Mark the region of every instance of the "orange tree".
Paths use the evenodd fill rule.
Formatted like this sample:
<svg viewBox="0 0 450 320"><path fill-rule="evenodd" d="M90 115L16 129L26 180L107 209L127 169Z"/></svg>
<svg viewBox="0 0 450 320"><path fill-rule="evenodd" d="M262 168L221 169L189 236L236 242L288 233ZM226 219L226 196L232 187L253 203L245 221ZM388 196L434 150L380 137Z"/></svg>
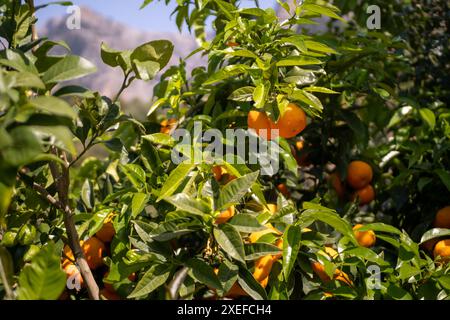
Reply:
<svg viewBox="0 0 450 320"><path fill-rule="evenodd" d="M44 7L34 7L31 2L8 1L2 7L2 36L8 41L0 59L2 87L0 108L0 293L7 299L446 299L450 290L448 210L436 211L446 205L443 200L433 205L426 201L426 186L448 187L447 165L438 149L434 157L421 157L411 143L419 139L438 139L441 130L445 132L446 117L435 118L435 112L419 107L409 97L403 97L396 84L398 69L408 66L402 41L381 32L368 32L356 24L345 27L343 33L333 29L320 35L297 31L322 16L342 21L338 8L320 1L307 1L293 7L278 1L287 14L288 19L280 20L272 9L242 8L239 1L177 1L176 21L180 29L185 22L201 45L185 59L200 53L207 59L207 66L196 68L188 75L184 61L161 74L146 121L142 123L122 113L119 96L132 82L151 80L168 63L173 48L169 41L152 41L127 52L102 44L101 55L105 64L123 70L123 84L115 98L110 99L80 86L64 85L64 81L78 78L95 70L86 60L68 53L62 57L49 55L50 49L65 43L36 38L33 12ZM272 136L259 137L264 143L279 145L280 169L274 176L263 175L261 165L239 160L238 147L250 142L221 140L231 157L224 159L205 147L208 141L195 129L199 122L204 130L244 129L259 134L262 129L278 129ZM431 217L426 227L413 232L418 224L411 220L404 225L405 207L398 206L396 189L406 185L416 191L416 181L402 182L405 176L417 179L418 192L414 191L406 203L419 202L416 216L425 214ZM95 145L103 145L110 152L107 159L83 157ZM196 138L184 147L177 143L177 129ZM185 162L175 163L171 160L174 153L184 155ZM205 37L210 22L214 29L214 38ZM447 142L434 140L438 148Z"/></svg>

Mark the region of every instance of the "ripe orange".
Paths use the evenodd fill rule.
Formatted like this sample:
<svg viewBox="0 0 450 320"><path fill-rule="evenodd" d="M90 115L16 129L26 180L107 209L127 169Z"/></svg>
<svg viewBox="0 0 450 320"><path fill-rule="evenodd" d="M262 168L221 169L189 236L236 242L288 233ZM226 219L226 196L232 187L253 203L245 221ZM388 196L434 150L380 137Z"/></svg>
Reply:
<svg viewBox="0 0 450 320"><path fill-rule="evenodd" d="M106 218L101 229L97 232L95 236L102 241L107 243L112 241L112 237L113 238L115 234L115 230L112 221L114 215L115 214L111 213Z"/></svg>
<svg viewBox="0 0 450 320"><path fill-rule="evenodd" d="M371 166L365 162L361 161L352 161L347 168L347 181L352 188L356 189L360 189L368 185L372 181L373 177L373 172Z"/></svg>
<svg viewBox="0 0 450 320"><path fill-rule="evenodd" d="M212 172L214 177L216 181L220 181L222 178L222 174L226 172L222 166L213 166L212 168Z"/></svg>
<svg viewBox="0 0 450 320"><path fill-rule="evenodd" d="M104 288L100 290L100 295L104 297L107 300L121 300L121 298L117 293L113 292L110 291Z"/></svg>
<svg viewBox="0 0 450 320"><path fill-rule="evenodd" d="M264 230L251 233L249 237L250 243L255 243L260 238L264 235L270 233L278 234L278 235L282 233L272 226L272 224L268 223L264 225L268 228Z"/></svg>
<svg viewBox="0 0 450 320"><path fill-rule="evenodd" d="M445 239L447 240L442 240L438 242L437 243L434 248L434 257L435 259L439 256L442 261L446 262L450 262L450 239Z"/></svg>
<svg viewBox="0 0 450 320"><path fill-rule="evenodd" d="M239 43L232 41L228 41L226 44L226 46L230 47L234 47L239 46Z"/></svg>
<svg viewBox="0 0 450 320"><path fill-rule="evenodd" d="M227 209L221 212L216 218L215 223L217 224L221 224L225 223L233 217L235 213L235 208L236 207L232 206Z"/></svg>
<svg viewBox="0 0 450 320"><path fill-rule="evenodd" d="M177 120L173 118L172 118L167 120L167 119L164 120L160 123L161 127L160 132L162 133L169 134L174 127L176 126L177 122Z"/></svg>
<svg viewBox="0 0 450 320"><path fill-rule="evenodd" d="M329 176L329 181L331 185L340 199L343 199L345 196L345 188L342 182L338 173L334 173Z"/></svg>
<svg viewBox="0 0 450 320"><path fill-rule="evenodd" d="M335 279L344 283L351 286L353 283L349 276L344 272L340 270L336 270L334 275L334 279Z"/></svg>
<svg viewBox="0 0 450 320"><path fill-rule="evenodd" d="M281 183L277 185L277 188L280 193L286 198L290 198L290 193L287 186L285 185L287 184Z"/></svg>
<svg viewBox="0 0 450 320"><path fill-rule="evenodd" d="M435 217L434 223L434 227L439 228L445 228L450 229L450 206L448 206L443 208L438 211Z"/></svg>
<svg viewBox="0 0 450 320"><path fill-rule="evenodd" d="M306 126L306 115L304 111L294 103L289 103L284 112L280 117L277 122L275 127L279 129L279 135L284 138L288 139L294 137L304 130Z"/></svg>
<svg viewBox="0 0 450 320"><path fill-rule="evenodd" d="M277 205L275 204L269 203L268 205L267 203L267 207L268 207L271 214L275 214L276 213L278 209L277 210Z"/></svg>
<svg viewBox="0 0 450 320"><path fill-rule="evenodd" d="M331 281L331 279L328 275L325 270L325 266L319 262L316 261L311 264L311 266L313 270L316 274L322 281L322 282L327 283ZM343 282L349 285L352 285L353 283L349 277L346 273L340 270L336 269L334 273L334 275L333 279Z"/></svg>
<svg viewBox="0 0 450 320"><path fill-rule="evenodd" d="M367 186L357 190L352 194L352 200L358 198L359 200L360 205L364 205L369 203L374 200L375 196L375 192L373 187L369 184Z"/></svg>
<svg viewBox="0 0 450 320"><path fill-rule="evenodd" d="M106 249L104 243L95 237L93 237L82 243L82 249L86 258L86 260L90 268L94 270L99 267L103 265L103 253L104 253Z"/></svg>
<svg viewBox="0 0 450 320"><path fill-rule="evenodd" d="M252 110L248 114L247 122L248 128L253 130L261 137L265 137L268 141L276 137L272 136L271 130L277 129L273 121L269 118L265 112L261 111Z"/></svg>
<svg viewBox="0 0 450 320"><path fill-rule="evenodd" d="M269 280L269 276L267 276L267 277L260 281L259 280L260 285L264 288L266 288Z"/></svg>
<svg viewBox="0 0 450 320"><path fill-rule="evenodd" d="M231 288L226 294L225 296L229 298L237 298L241 296L248 296L247 292L242 289L240 285L236 282L235 282Z"/></svg>
<svg viewBox="0 0 450 320"><path fill-rule="evenodd" d="M364 247L371 247L375 244L376 240L376 236L374 232L372 230L364 231L356 231L360 228L364 226L362 224L358 224L353 227L354 233L355 236L359 244L360 245Z"/></svg>
<svg viewBox="0 0 450 320"><path fill-rule="evenodd" d="M269 276L274 261L272 255L267 255L258 259L255 263L255 269L253 273L254 278L259 282L262 281Z"/></svg>
<svg viewBox="0 0 450 320"><path fill-rule="evenodd" d="M279 238L275 244L280 250L283 250L283 239L281 238ZM280 254L273 255L273 257L274 261L275 261L281 258L282 256L282 252L278 253Z"/></svg>
<svg viewBox="0 0 450 320"><path fill-rule="evenodd" d="M76 265L72 263L68 263L63 268L67 276L67 278L69 278L73 277L73 278L76 282L80 284L80 287L83 287L84 283L84 280L79 270Z"/></svg>

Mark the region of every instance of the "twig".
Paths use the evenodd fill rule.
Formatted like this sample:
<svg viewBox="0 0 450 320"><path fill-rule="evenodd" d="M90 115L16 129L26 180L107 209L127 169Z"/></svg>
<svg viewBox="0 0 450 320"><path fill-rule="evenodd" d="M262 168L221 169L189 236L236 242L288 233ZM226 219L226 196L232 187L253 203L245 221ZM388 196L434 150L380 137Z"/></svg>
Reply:
<svg viewBox="0 0 450 320"><path fill-rule="evenodd" d="M116 103L125 89L129 87L131 83L135 78L133 77L132 76L129 80L128 77L130 76L130 72L124 75L124 79L122 83L121 87L118 92L116 96L113 101L115 103Z"/></svg>
<svg viewBox="0 0 450 320"><path fill-rule="evenodd" d="M3 266L3 262L1 258L0 259L0 274L2 282L6 295L6 299L11 299L11 301L14 297L14 294L11 288L8 280L6 276L5 269Z"/></svg>
<svg viewBox="0 0 450 320"><path fill-rule="evenodd" d="M68 239L69 245L74 255L76 263L80 269L80 272L86 284L90 298L94 300L99 300L99 289L97 285L81 248L78 234L73 218L73 213L69 205L69 196L68 198L70 181L69 170L69 164L66 155L63 151L61 156L65 163L66 164L61 165L61 170L59 170L55 162L50 162L50 167L54 181L55 180L57 187L60 205L62 209L64 217L64 223ZM52 151L58 157L58 152L55 147Z"/></svg>
<svg viewBox="0 0 450 320"><path fill-rule="evenodd" d="M75 163L79 161L90 148L96 144L96 142L95 141L98 136L96 133L92 138L87 145L88 146L83 146L83 150L78 154L74 160L72 160L68 166L69 166L69 168L73 166Z"/></svg>
<svg viewBox="0 0 450 320"><path fill-rule="evenodd" d="M31 32L32 32L31 36L31 40L32 42L38 40L38 35L36 26L34 22L31 25ZM31 15L31 19L34 19L35 15L35 9L34 0L27 0L28 4L30 8ZM35 45L32 49L33 52L35 52L37 48Z"/></svg>
<svg viewBox="0 0 450 320"><path fill-rule="evenodd" d="M189 269L185 266L184 267L176 272L174 276L172 281L169 284L167 289L168 289L171 300L177 300L179 296L179 289L181 285L184 281L187 275Z"/></svg>

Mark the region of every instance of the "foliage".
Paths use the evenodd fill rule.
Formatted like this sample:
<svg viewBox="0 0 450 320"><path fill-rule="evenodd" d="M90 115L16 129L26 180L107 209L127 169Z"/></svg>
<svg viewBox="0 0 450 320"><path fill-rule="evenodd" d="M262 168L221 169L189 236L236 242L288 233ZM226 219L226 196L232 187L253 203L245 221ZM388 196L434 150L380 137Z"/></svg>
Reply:
<svg viewBox="0 0 450 320"><path fill-rule="evenodd" d="M305 1L293 6L277 1L289 18L281 21L273 9L243 8L237 0L177 1L176 22L180 30L185 23L198 39L200 46L177 65L166 68L174 48L167 40L152 40L132 50L113 49L103 42L100 49L103 63L123 71L123 84L114 99L66 82L96 71L88 60L71 54L67 43L33 37L34 10L41 10L19 0L3 1L0 33L8 47L1 51L0 92L0 295L9 299L56 299L69 293L75 300L88 298L86 286L79 291L64 289L65 277L59 261L71 260L63 245L72 246L71 216L81 241L93 237L107 222L112 224L115 233L107 248L103 266L92 271L97 284L129 299L200 299L229 297L237 285L241 290L240 299L447 299L450 291L450 266L427 252L424 243L450 237L449 229L432 227L437 210L448 205L450 144L448 97L448 47L443 47L449 34L442 31L436 12L450 12L440 1L427 9L413 10L414 1L401 9L415 14L409 17L417 28L398 34L409 22L400 20L397 5L383 5L383 17L393 16L379 32L365 29L365 8L347 1ZM157 119L176 119L175 127L195 135L194 122L201 122L204 130L247 129L247 114L254 109L265 111L274 122L293 101L307 113L310 123L300 136L292 139L277 138L281 149L281 169L274 177L263 176L259 165L227 161L202 148L206 141L196 140L183 163L175 164L170 157L177 150L175 138L161 131ZM376 200L363 207L350 197L348 189L343 198L329 185L330 174L335 173L345 182L350 160L364 160L373 168ZM147 81L159 77L145 122L122 113L120 95L134 81ZM375 247L360 246L352 227L359 222L366 223L359 231L372 230L377 235ZM196 53L206 56L208 65L195 68L189 75L184 62ZM272 256L267 283L254 278L263 257ZM109 152L106 159L86 157L86 152L99 144ZM325 32L311 32L311 27L328 18ZM418 34L439 28L437 39L429 40ZM50 55L52 47L64 47L68 52L61 56ZM227 210L233 213L225 223L218 223L217 217ZM227 147L235 157L234 141L222 141ZM318 261L325 271L319 276L313 264ZM355 17L347 22L340 16L352 11ZM222 179L213 174L218 166L224 170ZM206 32L210 23L215 35L209 40ZM277 191L279 183L286 185L289 193ZM201 161L192 161L196 151L202 153ZM335 255L326 254L331 246L338 251ZM263 234L255 241L249 240L259 231ZM154 2L145 0L142 9Z"/></svg>

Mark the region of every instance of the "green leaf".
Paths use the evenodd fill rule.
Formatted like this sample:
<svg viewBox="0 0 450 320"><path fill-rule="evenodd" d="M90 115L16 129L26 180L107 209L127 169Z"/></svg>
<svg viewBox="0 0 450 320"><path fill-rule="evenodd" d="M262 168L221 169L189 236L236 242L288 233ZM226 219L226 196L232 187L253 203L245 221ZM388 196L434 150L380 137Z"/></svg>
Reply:
<svg viewBox="0 0 450 320"><path fill-rule="evenodd" d="M279 254L282 252L281 251L278 247L268 243L261 242L258 242L246 245L245 246L245 259L248 260L255 260L261 257L268 255L274 255Z"/></svg>
<svg viewBox="0 0 450 320"><path fill-rule="evenodd" d="M39 251L33 258L30 264L26 265L22 270L19 276L18 300L55 300L60 296L64 289L66 284L66 276L60 266L60 257L54 244L50 242Z"/></svg>
<svg viewBox="0 0 450 320"><path fill-rule="evenodd" d="M447 290L450 290L450 275L447 274L442 276L437 279L440 285Z"/></svg>
<svg viewBox="0 0 450 320"><path fill-rule="evenodd" d="M217 242L224 251L233 258L245 264L245 254L243 242L241 237L238 231L232 225L228 224L223 224L218 227L214 228L213 233L215 238Z"/></svg>
<svg viewBox="0 0 450 320"><path fill-rule="evenodd" d="M172 195L183 182L190 172L196 165L192 163L182 163L176 167L170 174L168 178L165 182L160 192L157 202Z"/></svg>
<svg viewBox="0 0 450 320"><path fill-rule="evenodd" d="M293 66L297 66L314 65L320 64L324 63L320 60L312 57L304 56L294 56L279 61L276 65L279 67Z"/></svg>
<svg viewBox="0 0 450 320"><path fill-rule="evenodd" d="M48 114L62 116L71 118L75 119L77 115L76 113L68 103L61 99L51 96L39 96L29 101L29 104L38 110Z"/></svg>
<svg viewBox="0 0 450 320"><path fill-rule="evenodd" d="M239 232L244 232L249 233L264 230L266 229L266 227L260 224L255 216L248 214L238 214L233 217L229 223L233 225Z"/></svg>
<svg viewBox="0 0 450 320"><path fill-rule="evenodd" d="M152 61L143 61L133 60L132 62L132 66L137 78L146 81L152 80L157 74L160 70L160 66L159 63Z"/></svg>
<svg viewBox="0 0 450 320"><path fill-rule="evenodd" d="M166 282L170 276L171 270L170 266L163 264L158 264L152 266L144 275L138 283L135 288L130 294L127 298L136 298L140 297L145 296L152 292Z"/></svg>
<svg viewBox="0 0 450 320"><path fill-rule="evenodd" d="M387 289L387 294L392 298L396 300L412 300L412 297L407 291L397 285L390 283Z"/></svg>
<svg viewBox="0 0 450 320"><path fill-rule="evenodd" d="M190 269L190 273L194 279L206 285L211 288L221 290L222 288L221 282L220 282L218 277L211 266L202 260L194 258L187 261L187 265Z"/></svg>
<svg viewBox="0 0 450 320"><path fill-rule="evenodd" d="M142 212L144 209L150 197L148 194L140 193L135 193L133 196L132 200L131 211L131 217L136 218L138 214Z"/></svg>
<svg viewBox="0 0 450 320"><path fill-rule="evenodd" d="M233 65L227 66L221 69L209 77L204 83L204 85L209 85L214 84L223 80L243 74L248 72L249 68L248 66L241 64L237 64L239 65Z"/></svg>
<svg viewBox="0 0 450 320"><path fill-rule="evenodd" d="M448 191L450 191L450 173L447 171L442 169L438 169L434 171L439 177L445 186L447 187Z"/></svg>
<svg viewBox="0 0 450 320"><path fill-rule="evenodd" d="M175 145L175 141L170 135L163 133L153 133L155 134L151 134L142 136L142 138L154 144L158 144L160 145L172 147Z"/></svg>
<svg viewBox="0 0 450 320"><path fill-rule="evenodd" d="M128 164L124 165L119 165L122 171L133 185L133 186L139 190L145 186L146 180L146 175L144 170L141 166L134 164Z"/></svg>
<svg viewBox="0 0 450 320"><path fill-rule="evenodd" d="M322 6L314 4L305 4L300 7L304 10L321 14L332 18L337 19L345 23L347 23L346 20L345 20L339 16L331 9L324 6Z"/></svg>
<svg viewBox="0 0 450 320"><path fill-rule="evenodd" d="M390 225L382 223L370 223L372 224L367 224L362 226L358 231L365 231L372 230L376 232L384 232L391 233L399 235L403 234L402 233L400 230Z"/></svg>
<svg viewBox="0 0 450 320"><path fill-rule="evenodd" d="M46 84L50 84L69 80L73 80L87 75L96 72L96 67L92 63L87 60L83 58L78 56L68 55L58 62L50 67L44 74L42 78Z"/></svg>
<svg viewBox="0 0 450 320"><path fill-rule="evenodd" d="M338 53L335 50L328 46L322 43L314 41L306 40L305 43L306 47L310 50L312 50L324 53L330 53L334 54Z"/></svg>
<svg viewBox="0 0 450 320"><path fill-rule="evenodd" d="M430 109L426 108L420 108L419 111L420 115L422 118L433 131L434 128L436 123L436 119L434 113Z"/></svg>
<svg viewBox="0 0 450 320"><path fill-rule="evenodd" d="M311 92L317 92L329 94L340 94L340 93L327 88L322 87L310 86L311 87L303 88L304 91Z"/></svg>
<svg viewBox="0 0 450 320"><path fill-rule="evenodd" d="M136 48L131 54L130 58L133 63L136 61L143 62L155 62L159 64L159 70L165 67L168 63L172 55L174 47L170 41L164 40L155 40L144 44Z"/></svg>
<svg viewBox="0 0 450 320"><path fill-rule="evenodd" d="M224 187L220 193L216 206L218 210L223 210L233 205L237 204L242 197L246 194L256 181L260 171L256 171L233 180Z"/></svg>
<svg viewBox="0 0 450 320"><path fill-rule="evenodd" d="M55 145L60 148L69 152L70 154L75 155L76 153L76 149L73 140L73 135L69 128L62 126L29 126L37 135L42 135L46 137L53 137L55 140Z"/></svg>
<svg viewBox="0 0 450 320"><path fill-rule="evenodd" d="M263 82L259 84L258 84L253 93L253 99L255 103L255 105L254 103L255 108L261 108L265 105L270 88L270 82Z"/></svg>
<svg viewBox="0 0 450 320"><path fill-rule="evenodd" d="M36 74L29 72L13 72L11 71L8 75L12 77L14 79L12 82L12 87L27 87L41 89L45 89L45 85L40 78Z"/></svg>
<svg viewBox="0 0 450 320"><path fill-rule="evenodd" d="M300 52L306 52L307 50L303 36L299 35L294 35L289 37L283 38L279 41L287 43L294 45Z"/></svg>
<svg viewBox="0 0 450 320"><path fill-rule="evenodd" d="M200 199L196 199L191 196L184 193L180 193L169 197L165 197L164 200L170 203L179 209L193 214L202 216L211 212L211 210L206 202Z"/></svg>
<svg viewBox="0 0 450 320"><path fill-rule="evenodd" d="M303 225L309 225L313 222L317 220L321 221L331 226L337 231L350 238L350 239L355 245L359 245L355 237L351 226L349 222L339 216L335 211L321 206L310 202L305 202L303 205L304 209L306 209L299 218L299 224Z"/></svg>
<svg viewBox="0 0 450 320"><path fill-rule="evenodd" d="M228 98L229 100L245 102L249 102L253 100L254 90L255 92L255 87L251 86L247 86L235 90Z"/></svg>
<svg viewBox="0 0 450 320"><path fill-rule="evenodd" d="M256 281L251 273L244 267L240 267L239 270L239 275L238 282L242 289L250 295L253 299L258 300L267 300L267 296L266 292L262 286Z"/></svg>
<svg viewBox="0 0 450 320"><path fill-rule="evenodd" d="M436 238L445 237L449 237L450 235L450 229L438 228L434 228L430 230L429 230L422 235L420 242L420 244L422 244L427 241Z"/></svg>
<svg viewBox="0 0 450 320"><path fill-rule="evenodd" d="M0 245L0 283L4 284L3 283L3 280L6 280L7 284L10 288L13 283L14 277L14 269L13 260L11 255L9 251L4 247ZM5 287L5 285L2 286Z"/></svg>
<svg viewBox="0 0 450 320"><path fill-rule="evenodd" d="M300 249L301 243L301 228L298 226L290 225L285 231L283 235L283 271L285 279L288 279L297 259L298 253Z"/></svg>

